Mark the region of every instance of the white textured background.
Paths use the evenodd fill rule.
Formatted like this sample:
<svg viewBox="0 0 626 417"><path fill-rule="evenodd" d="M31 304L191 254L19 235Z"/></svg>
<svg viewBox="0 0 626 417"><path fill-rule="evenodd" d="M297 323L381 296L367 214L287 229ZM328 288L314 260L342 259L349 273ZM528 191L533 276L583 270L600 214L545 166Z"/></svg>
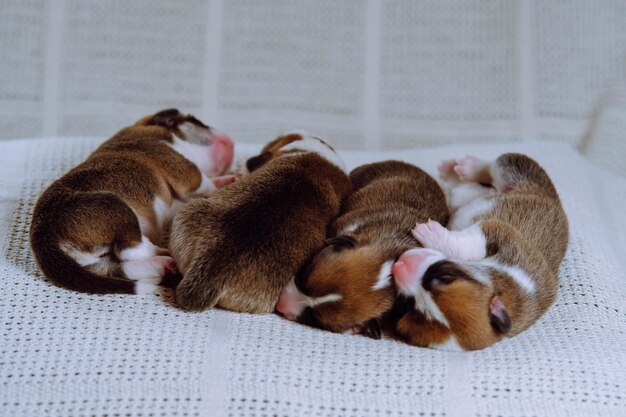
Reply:
<svg viewBox="0 0 626 417"><path fill-rule="evenodd" d="M267 417L331 416L458 417L622 417L626 415L626 222L626 1L622 0L314 0L185 0L0 0L0 139L0 188L0 416ZM434 172L438 160L471 152L490 159L505 151L527 152L545 166L560 191L571 225L571 243L561 271L559 294L555 305L535 326L515 338L476 353L448 353L416 348L390 340L379 341L318 331L269 315L244 315L217 310L187 315L171 306L168 291L157 297L91 296L63 290L47 282L36 266L28 245L28 228L35 199L49 183L86 157L104 138L143 115L175 105L230 133L239 142L263 142L284 131L303 128L325 136L338 147L384 151L343 151L348 166L388 158L404 159ZM600 171L571 147L614 172ZM389 148L422 148L400 152Z"/></svg>
<svg viewBox="0 0 626 417"><path fill-rule="evenodd" d="M445 143L508 142L535 139L580 144L589 136L592 123L616 87L626 76L626 3L622 0L517 1L513 0L389 0L298 1L288 0L221 0L176 2L159 0L0 0L0 138L67 135L107 136L145 114L170 105L192 112L244 142L263 142L283 131L300 127L327 136L334 144L348 148L393 148Z"/></svg>

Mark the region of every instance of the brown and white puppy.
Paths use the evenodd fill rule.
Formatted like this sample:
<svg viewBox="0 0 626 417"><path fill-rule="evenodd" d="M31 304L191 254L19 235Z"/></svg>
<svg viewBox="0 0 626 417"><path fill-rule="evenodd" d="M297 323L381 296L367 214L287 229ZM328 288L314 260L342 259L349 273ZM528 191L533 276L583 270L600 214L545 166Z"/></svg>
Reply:
<svg viewBox="0 0 626 417"><path fill-rule="evenodd" d="M545 171L533 160L522 154L504 154L491 164L472 157L445 162L439 167L442 178L454 183L450 197L453 214L448 230L435 221L417 225L413 231L414 237L425 247L406 251L394 265L393 274L399 293L414 299L414 309L397 323L397 332L413 345L450 350L474 350L484 348L506 337L517 335L536 321L554 302L558 284L558 271L568 243L568 223L556 190ZM480 186L489 183L492 187Z"/></svg>
<svg viewBox="0 0 626 417"><path fill-rule="evenodd" d="M194 201L180 211L173 222L169 248L184 277L175 290L177 304L184 310L197 311L218 306L230 310L253 313L269 313L274 311L274 306L281 290L296 273L303 263L323 246L328 225L338 216L342 200L351 187L343 162L331 147L319 138L300 134L289 134L276 139L264 147L261 154L248 160L247 167L250 173L234 184L205 199Z"/></svg>
<svg viewBox="0 0 626 417"><path fill-rule="evenodd" d="M123 129L96 149L84 162L53 183L39 198L34 209L30 234L31 245L40 268L51 281L68 289L91 293L144 293L153 292L164 274L177 270L174 262L165 249L159 248L163 227L167 225L181 206L192 198L211 194L220 186L232 181L231 177L216 178L215 182L208 177L224 174L233 160L233 144L230 138L205 125L191 115L185 115L172 108L140 119L135 125Z"/></svg>
<svg viewBox="0 0 626 417"><path fill-rule="evenodd" d="M374 338L381 338L381 316L390 310L395 300L395 291L391 276L392 265L403 252L418 245L409 233L415 223L434 219L446 225L449 215L444 192L432 177L413 165L397 161L387 161L360 166L350 173L354 192L345 200L341 215L333 224L327 244L282 292L276 307L277 311L289 319L335 332L361 333Z"/></svg>

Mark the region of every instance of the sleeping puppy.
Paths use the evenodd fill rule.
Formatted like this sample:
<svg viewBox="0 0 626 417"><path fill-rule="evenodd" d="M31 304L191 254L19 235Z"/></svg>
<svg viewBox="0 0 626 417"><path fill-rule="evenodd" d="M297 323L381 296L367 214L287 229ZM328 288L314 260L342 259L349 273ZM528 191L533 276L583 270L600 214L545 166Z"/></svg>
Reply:
<svg viewBox="0 0 626 417"><path fill-rule="evenodd" d="M351 185L342 160L328 144L316 137L297 134L290 134L276 139L264 147L261 154L248 160L247 167L250 173L239 181L206 199L194 201L180 211L174 220L170 242L170 250L184 277L175 291L177 304L184 310L199 311L218 306L230 310L253 313L272 313L280 291L308 258L323 246L327 228L339 212L342 199L349 192Z"/></svg>
<svg viewBox="0 0 626 417"><path fill-rule="evenodd" d="M232 181L232 177L222 177L210 181L209 177L223 174L229 167L233 158L233 143L227 136L212 129L190 115L184 115L174 108L141 118L135 125L125 128L104 143L89 156L87 160L53 183L39 198L34 209L30 233L31 245L40 268L51 281L68 289L91 293L152 293L165 273L177 270L174 262L165 249L159 248L162 231L182 204L192 198L211 194L220 186Z"/></svg>
<svg viewBox="0 0 626 417"><path fill-rule="evenodd" d="M546 173L534 160L519 154L504 154L491 164L472 157L444 162L440 167L441 177L453 183L450 197L453 213L449 230L434 221L417 225L413 231L414 237L425 247L406 251L394 265L392 271L399 292L414 300L414 309L398 322L396 331L414 345L451 350L474 350L484 348L506 337L514 336L532 325L554 302L558 284L558 271L568 243L568 223L555 188ZM489 183L492 187L479 186Z"/></svg>
<svg viewBox="0 0 626 417"><path fill-rule="evenodd" d="M418 245L409 233L415 223L434 219L446 225L449 215L444 193L435 180L422 170L412 165L397 161L387 161L360 166L350 173L354 192L345 200L341 215L333 224L327 244L300 272L281 293L275 309L288 319L336 332L362 333L374 338L381 338L381 316L391 309L395 298L395 291L391 276L392 265L403 252Z"/></svg>

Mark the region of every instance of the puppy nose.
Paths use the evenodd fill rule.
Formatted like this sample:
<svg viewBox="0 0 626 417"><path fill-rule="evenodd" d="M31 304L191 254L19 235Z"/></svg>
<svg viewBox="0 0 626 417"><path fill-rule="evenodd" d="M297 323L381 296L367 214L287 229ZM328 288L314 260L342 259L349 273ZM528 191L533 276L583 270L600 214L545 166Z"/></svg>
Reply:
<svg viewBox="0 0 626 417"><path fill-rule="evenodd" d="M231 138L227 135L221 132L217 131L213 131L212 135L212 139L216 142L217 142L223 146L230 148L234 148L234 144Z"/></svg>
<svg viewBox="0 0 626 417"><path fill-rule="evenodd" d="M410 268L410 264L407 264L407 259L402 257L392 266L392 273L394 280L396 284L401 290L406 289L413 287L415 283L414 268Z"/></svg>
<svg viewBox="0 0 626 417"><path fill-rule="evenodd" d="M212 175L219 175L224 173L230 166L233 160L234 154L234 145L229 136L221 132L213 131L212 134L212 146L210 146L210 154L212 165Z"/></svg>
<svg viewBox="0 0 626 417"><path fill-rule="evenodd" d="M434 258L440 258L440 254L433 250L421 248L417 248L404 252L392 268L392 274L399 290L406 294L411 294L417 291L421 279L427 265L429 265Z"/></svg>
<svg viewBox="0 0 626 417"><path fill-rule="evenodd" d="M282 290L275 308L278 313L282 315L289 320L295 320L299 313L300 308L297 295L290 291L286 287Z"/></svg>

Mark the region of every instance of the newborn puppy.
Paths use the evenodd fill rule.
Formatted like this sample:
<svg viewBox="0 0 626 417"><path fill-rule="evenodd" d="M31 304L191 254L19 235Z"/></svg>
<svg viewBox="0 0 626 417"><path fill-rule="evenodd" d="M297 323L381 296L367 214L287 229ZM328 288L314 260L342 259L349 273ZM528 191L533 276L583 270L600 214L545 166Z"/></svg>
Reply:
<svg viewBox="0 0 626 417"><path fill-rule="evenodd" d="M184 115L174 108L141 119L134 125L123 129L93 152L87 160L53 183L39 198L34 209L30 233L31 245L40 268L51 281L68 289L91 293L145 293L154 291L164 274L176 270L175 263L159 245L162 231L183 203L195 197L208 195L233 179L229 177L216 178L213 182L209 177L222 174L229 168L233 157L233 143L227 136L212 129L190 115Z"/></svg>
<svg viewBox="0 0 626 417"><path fill-rule="evenodd" d="M250 173L234 184L205 199L195 201L181 210L174 220L170 242L170 249L184 277L175 291L177 304L184 310L198 311L218 306L230 310L253 313L272 313L280 291L296 273L304 261L323 246L327 228L339 212L342 199L349 192L351 185L342 161L332 148L319 138L297 134L290 134L278 138L265 146L261 154L248 160L247 167Z"/></svg>
<svg viewBox="0 0 626 417"><path fill-rule="evenodd" d="M432 177L415 166L400 161L387 161L360 166L349 174L353 184L353 193L345 200L341 215L332 225L327 245L300 272L281 293L276 309L288 319L336 332L357 332L376 338L381 338L380 317L392 308L395 297L395 291L391 276L392 265L405 250L418 246L408 231L417 223L433 219L446 225L448 218L448 209L443 191Z"/></svg>
<svg viewBox="0 0 626 417"><path fill-rule="evenodd" d="M414 299L414 309L397 323L397 332L414 345L451 350L474 350L486 347L504 338L518 334L535 322L554 302L558 284L558 271L568 243L568 223L555 188L546 173L534 160L519 154L504 154L491 164L472 157L444 162L440 167L441 177L457 185L451 190L452 217L449 230L434 221L417 225L412 234L425 247L406 251L395 264L392 271L399 292ZM493 189L478 184L491 184Z"/></svg>

